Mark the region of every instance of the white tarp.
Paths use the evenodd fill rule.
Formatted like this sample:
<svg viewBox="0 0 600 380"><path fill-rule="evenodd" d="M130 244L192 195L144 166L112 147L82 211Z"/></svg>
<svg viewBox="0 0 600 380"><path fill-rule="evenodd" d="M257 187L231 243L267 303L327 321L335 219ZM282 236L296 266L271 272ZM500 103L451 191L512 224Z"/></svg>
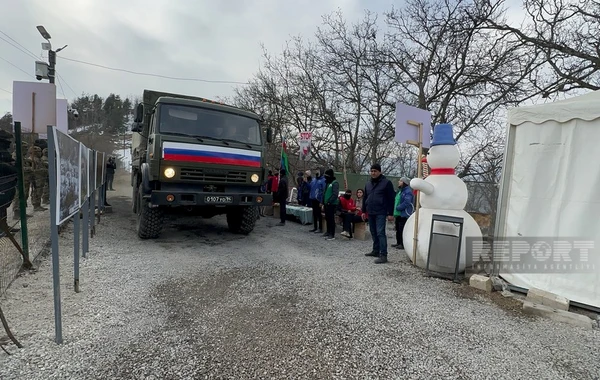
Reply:
<svg viewBox="0 0 600 380"><path fill-rule="evenodd" d="M585 95L558 102L509 110L507 143L500 198L498 204L498 214L496 234L500 239L504 237L536 237L593 240L596 247L589 251L591 261L600 262L600 169L597 164L600 139L600 90ZM580 303L600 307L600 267L594 273L521 273L505 269L499 271L500 275L510 283L528 289L533 287L552 292Z"/></svg>

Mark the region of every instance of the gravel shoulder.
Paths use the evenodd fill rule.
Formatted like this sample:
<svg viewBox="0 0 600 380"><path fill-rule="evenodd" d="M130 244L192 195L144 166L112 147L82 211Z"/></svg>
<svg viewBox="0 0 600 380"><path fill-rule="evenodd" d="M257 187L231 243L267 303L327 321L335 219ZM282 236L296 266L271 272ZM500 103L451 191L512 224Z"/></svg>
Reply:
<svg viewBox="0 0 600 380"><path fill-rule="evenodd" d="M0 379L195 379L199 378L346 379L490 379L599 379L600 330L590 331L522 315L516 306L465 290L465 286L427 277L399 253L391 253L389 265L374 265L371 258L364 257L371 243L338 239L330 242L308 233L308 227L293 223L277 228L275 218L261 218L255 231L247 237L228 233L224 217L170 222L160 239L145 241L136 238L129 196L128 178L121 176L116 184L119 191L108 194L115 213L103 215L96 237L90 240L90 257L81 260L80 293L73 292L73 237L70 225L60 238L61 259L60 263L64 345L55 345L51 265L49 257L45 258L37 272L17 278L0 302L12 329L25 348L8 347L12 355L0 354Z"/></svg>

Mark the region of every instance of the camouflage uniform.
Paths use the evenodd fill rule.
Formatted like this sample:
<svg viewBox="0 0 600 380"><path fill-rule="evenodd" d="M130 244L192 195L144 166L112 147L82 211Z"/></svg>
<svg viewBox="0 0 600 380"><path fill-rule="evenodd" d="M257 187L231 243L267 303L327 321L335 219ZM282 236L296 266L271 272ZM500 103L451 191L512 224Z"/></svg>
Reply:
<svg viewBox="0 0 600 380"><path fill-rule="evenodd" d="M46 173L42 191L41 200L42 204L48 204L50 203L49 198L49 183L48 160L48 150L49 149L45 148L42 151L42 164L45 169Z"/></svg>
<svg viewBox="0 0 600 380"><path fill-rule="evenodd" d="M22 141L22 145L23 185L24 190L25 202L27 202L29 195L31 184L31 180L33 175L33 171L32 160L28 156L28 144L24 141ZM13 203L13 219L20 219L20 208L19 193L17 190ZM16 149L13 153L13 157L16 161Z"/></svg>
<svg viewBox="0 0 600 380"><path fill-rule="evenodd" d="M32 203L34 207L34 211L44 211L47 209L41 206L41 199L43 191L44 184L48 179L48 171L44 167L42 160L42 148L38 146L33 146L30 150L33 169L34 187L32 194Z"/></svg>

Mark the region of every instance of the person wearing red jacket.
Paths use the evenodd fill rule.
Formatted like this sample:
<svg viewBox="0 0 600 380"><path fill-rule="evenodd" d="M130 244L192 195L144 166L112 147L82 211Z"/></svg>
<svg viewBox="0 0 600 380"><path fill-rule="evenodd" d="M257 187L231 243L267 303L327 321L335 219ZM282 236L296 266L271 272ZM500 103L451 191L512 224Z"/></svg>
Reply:
<svg viewBox="0 0 600 380"><path fill-rule="evenodd" d="M348 238L353 238L352 232L354 223L362 222L362 210L361 212L363 191L364 190L360 189L357 192L357 201L361 202L361 207L357 207L356 203L352 197L352 190L346 190L345 194L340 197L341 212L341 216L343 220L343 231L341 235Z"/></svg>

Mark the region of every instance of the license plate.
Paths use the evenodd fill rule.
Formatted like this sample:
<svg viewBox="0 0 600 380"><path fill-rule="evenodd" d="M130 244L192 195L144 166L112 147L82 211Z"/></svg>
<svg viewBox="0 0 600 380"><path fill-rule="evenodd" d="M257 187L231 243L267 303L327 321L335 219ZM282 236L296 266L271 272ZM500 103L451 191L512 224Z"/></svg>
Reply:
<svg viewBox="0 0 600 380"><path fill-rule="evenodd" d="M233 203L233 197L231 196L205 196L205 203L220 204L224 204Z"/></svg>

